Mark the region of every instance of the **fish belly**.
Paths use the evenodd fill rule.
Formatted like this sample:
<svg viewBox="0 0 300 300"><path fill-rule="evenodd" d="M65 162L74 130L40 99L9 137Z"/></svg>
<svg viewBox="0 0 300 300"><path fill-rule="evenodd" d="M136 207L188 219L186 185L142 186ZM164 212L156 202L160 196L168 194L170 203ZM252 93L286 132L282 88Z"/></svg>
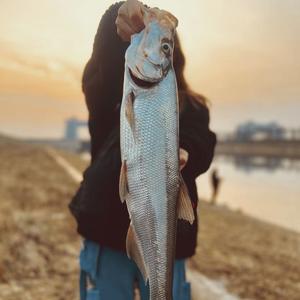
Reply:
<svg viewBox="0 0 300 300"><path fill-rule="evenodd" d="M161 300L171 299L173 266L175 246L177 217L176 210L179 186L178 139L178 116L176 86L175 77L170 74L165 79L165 83L161 83L155 90L148 94L138 93L134 101L134 111L135 121L134 134L126 119L123 100L121 112L121 147L122 161L126 160L129 192L126 202L132 225L136 234L138 247L143 257L149 281L150 291L150 299Z"/></svg>

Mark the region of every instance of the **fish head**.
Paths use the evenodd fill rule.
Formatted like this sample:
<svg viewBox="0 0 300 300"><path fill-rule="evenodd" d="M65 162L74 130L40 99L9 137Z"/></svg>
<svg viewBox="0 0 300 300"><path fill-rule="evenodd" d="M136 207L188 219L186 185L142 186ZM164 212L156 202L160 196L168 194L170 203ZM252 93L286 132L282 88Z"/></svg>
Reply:
<svg viewBox="0 0 300 300"><path fill-rule="evenodd" d="M149 13L145 22L146 24L145 29L139 33L132 35L131 39L131 43L126 52L125 59L128 70L132 81L140 87L149 88L160 82L167 74L173 66L174 36L177 24L177 19L169 13L157 9L153 14Z"/></svg>

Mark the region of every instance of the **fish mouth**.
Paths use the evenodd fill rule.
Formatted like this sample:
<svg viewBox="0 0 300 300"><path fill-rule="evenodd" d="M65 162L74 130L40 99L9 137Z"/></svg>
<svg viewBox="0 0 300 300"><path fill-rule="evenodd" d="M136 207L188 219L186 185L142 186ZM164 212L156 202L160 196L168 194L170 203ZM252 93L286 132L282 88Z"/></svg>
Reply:
<svg viewBox="0 0 300 300"><path fill-rule="evenodd" d="M156 80L158 79L147 78L140 72L138 68L137 69L135 74L129 67L129 73L132 80L138 87L145 88L151 88L158 84L160 81L160 79Z"/></svg>

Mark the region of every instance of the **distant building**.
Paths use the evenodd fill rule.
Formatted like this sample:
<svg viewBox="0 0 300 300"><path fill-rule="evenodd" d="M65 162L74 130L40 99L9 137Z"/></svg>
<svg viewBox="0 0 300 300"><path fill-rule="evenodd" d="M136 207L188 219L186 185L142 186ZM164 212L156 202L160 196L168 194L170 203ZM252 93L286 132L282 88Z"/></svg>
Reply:
<svg viewBox="0 0 300 300"><path fill-rule="evenodd" d="M78 140L78 129L81 127L87 127L87 122L85 121L77 120L79 119L73 117L71 118L66 120L65 125L65 134L64 138L67 140Z"/></svg>
<svg viewBox="0 0 300 300"><path fill-rule="evenodd" d="M275 122L265 123L267 124L262 124L256 123L252 121L248 121L248 122L242 124L238 126L235 132L235 139L241 141L265 140L281 140L285 138L286 131L285 128Z"/></svg>

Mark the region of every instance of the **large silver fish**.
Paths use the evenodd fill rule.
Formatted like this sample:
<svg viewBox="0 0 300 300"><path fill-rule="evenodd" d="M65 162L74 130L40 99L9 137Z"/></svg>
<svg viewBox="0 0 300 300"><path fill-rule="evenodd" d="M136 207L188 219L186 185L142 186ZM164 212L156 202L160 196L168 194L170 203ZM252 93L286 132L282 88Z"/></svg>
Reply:
<svg viewBox="0 0 300 300"><path fill-rule="evenodd" d="M131 43L126 52L125 59L125 71L123 96L121 108L121 149L122 167L120 177L120 199L126 202L131 222L128 232L126 244L128 256L136 262L144 277L145 281L149 281L150 293L150 300L167 300L172 299L172 285L175 250L177 218L182 218L193 224L194 215L190 200L179 170L178 99L175 73L173 67L173 54L175 29L177 25L177 19L168 12L157 10L152 10L152 16L143 31L132 36Z"/></svg>

